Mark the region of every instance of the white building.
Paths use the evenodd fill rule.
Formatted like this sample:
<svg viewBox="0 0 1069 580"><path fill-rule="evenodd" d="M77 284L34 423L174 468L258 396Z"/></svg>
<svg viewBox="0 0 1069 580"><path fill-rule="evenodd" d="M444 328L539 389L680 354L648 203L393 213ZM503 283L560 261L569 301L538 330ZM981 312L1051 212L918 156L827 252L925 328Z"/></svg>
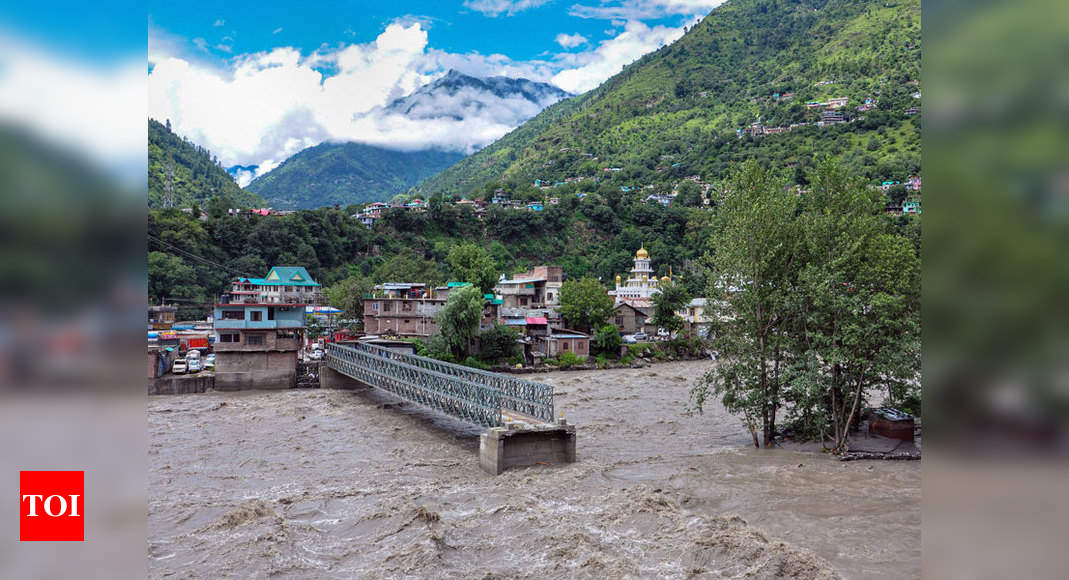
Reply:
<svg viewBox="0 0 1069 580"><path fill-rule="evenodd" d="M621 276L617 275L615 290L608 293L615 297L615 303L630 302L636 301L643 302L647 301L655 294L659 292L658 285L662 282L670 281L670 277L666 276L659 280L654 275L648 252L641 246L634 257L634 265L627 280L623 281Z"/></svg>

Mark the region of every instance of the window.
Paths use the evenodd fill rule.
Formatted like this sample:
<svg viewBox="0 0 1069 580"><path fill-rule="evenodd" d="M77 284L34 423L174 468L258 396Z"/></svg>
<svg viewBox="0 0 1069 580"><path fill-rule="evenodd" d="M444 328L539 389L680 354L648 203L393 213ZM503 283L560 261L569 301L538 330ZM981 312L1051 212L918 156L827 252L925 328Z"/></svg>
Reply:
<svg viewBox="0 0 1069 580"><path fill-rule="evenodd" d="M244 311L240 310L223 310L222 313L222 319L227 320L244 320Z"/></svg>
<svg viewBox="0 0 1069 580"><path fill-rule="evenodd" d="M245 336L245 344L253 346L260 346L264 345L264 334L249 334Z"/></svg>
<svg viewBox="0 0 1069 580"><path fill-rule="evenodd" d="M569 349L569 342L567 341L561 341L561 347L562 351L568 351Z"/></svg>
<svg viewBox="0 0 1069 580"><path fill-rule="evenodd" d="M617 316L615 319L615 323L617 327L622 327L624 323L624 319L623 316Z"/></svg>
<svg viewBox="0 0 1069 580"><path fill-rule="evenodd" d="M268 320L275 320L275 311L276 309L272 307L268 307Z"/></svg>
<svg viewBox="0 0 1069 580"><path fill-rule="evenodd" d="M547 301L552 301L553 299L553 295L550 291L550 293L547 293L546 298Z"/></svg>
<svg viewBox="0 0 1069 580"><path fill-rule="evenodd" d="M259 310L253 310L249 312L249 320L256 322L262 321L262 316L263 312Z"/></svg>
<svg viewBox="0 0 1069 580"><path fill-rule="evenodd" d="M219 337L221 343L235 343L239 342L239 335L232 333L228 333L224 334L220 334Z"/></svg>
<svg viewBox="0 0 1069 580"><path fill-rule="evenodd" d="M392 308L390 307L392 306L390 302L384 302L383 305L383 311L386 312L390 312Z"/></svg>

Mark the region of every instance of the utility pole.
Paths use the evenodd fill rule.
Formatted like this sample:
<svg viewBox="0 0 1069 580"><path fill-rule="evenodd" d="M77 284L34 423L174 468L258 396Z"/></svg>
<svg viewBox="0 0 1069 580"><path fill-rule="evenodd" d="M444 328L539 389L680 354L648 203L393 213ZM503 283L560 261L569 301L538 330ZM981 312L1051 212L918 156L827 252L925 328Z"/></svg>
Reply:
<svg viewBox="0 0 1069 580"><path fill-rule="evenodd" d="M164 186L165 188L164 207L169 208L174 208L174 162L173 155L169 155L168 160L167 179Z"/></svg>

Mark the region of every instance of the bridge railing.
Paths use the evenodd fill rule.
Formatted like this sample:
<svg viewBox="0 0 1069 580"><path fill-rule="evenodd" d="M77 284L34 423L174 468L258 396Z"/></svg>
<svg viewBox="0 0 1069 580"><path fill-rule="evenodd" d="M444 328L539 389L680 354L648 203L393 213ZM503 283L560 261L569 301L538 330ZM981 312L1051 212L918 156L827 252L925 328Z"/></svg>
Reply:
<svg viewBox="0 0 1069 580"><path fill-rule="evenodd" d="M329 366L368 385L388 391L402 398L444 413L470 423L489 427L500 426L502 403L500 393L492 387L416 366L388 355L389 351L375 347L376 350L332 344L327 347L326 360Z"/></svg>
<svg viewBox="0 0 1069 580"><path fill-rule="evenodd" d="M399 352L373 345L355 343L346 345L332 344L328 348L328 358L332 349L337 352L345 352L349 351L365 353L369 356L393 361L428 372L437 377L446 377L491 389L496 393L499 400L498 424L500 424L500 410L512 411L545 422L554 422L554 399L552 386L505 375Z"/></svg>

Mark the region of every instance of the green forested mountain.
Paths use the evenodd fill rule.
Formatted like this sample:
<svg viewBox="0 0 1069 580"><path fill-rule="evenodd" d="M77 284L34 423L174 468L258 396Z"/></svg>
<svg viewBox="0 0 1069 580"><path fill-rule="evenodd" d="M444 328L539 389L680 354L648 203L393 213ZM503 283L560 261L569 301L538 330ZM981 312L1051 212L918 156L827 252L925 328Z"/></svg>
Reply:
<svg viewBox="0 0 1069 580"><path fill-rule="evenodd" d="M396 151L359 143L330 143L326 142L300 152L269 172L257 178L248 186L248 190L263 195L272 207L283 209L307 209L339 204L343 205L388 199L395 194L405 192L425 178L449 166L464 156L460 153L431 150L408 152Z"/></svg>
<svg viewBox="0 0 1069 580"><path fill-rule="evenodd" d="M837 157L854 172L872 181L897 180L920 172L920 115L906 110L920 107L919 83L921 47L920 0L732 0L714 10L677 41L639 59L595 90L552 106L500 140L421 184L421 191L463 195L493 181L528 183L536 179L555 181L570 177L596 177L623 185L667 184L693 174L712 181L732 164L749 157L771 166L794 168L801 184L814 159L827 155ZM757 122L772 128L808 123L788 131L754 137L736 132ZM849 100L843 108L807 107L806 102L825 102L842 96ZM824 111L843 113L847 122L818 126ZM871 110L859 111L868 98L876 104Z"/></svg>
<svg viewBox="0 0 1069 580"><path fill-rule="evenodd" d="M150 207L164 207L170 199L174 207L187 207L197 203L202 204L212 197L219 197L227 200L231 207L260 207L264 202L259 196L242 190L208 150L181 137L171 131L169 120L166 125L149 118L148 125L148 202Z"/></svg>

